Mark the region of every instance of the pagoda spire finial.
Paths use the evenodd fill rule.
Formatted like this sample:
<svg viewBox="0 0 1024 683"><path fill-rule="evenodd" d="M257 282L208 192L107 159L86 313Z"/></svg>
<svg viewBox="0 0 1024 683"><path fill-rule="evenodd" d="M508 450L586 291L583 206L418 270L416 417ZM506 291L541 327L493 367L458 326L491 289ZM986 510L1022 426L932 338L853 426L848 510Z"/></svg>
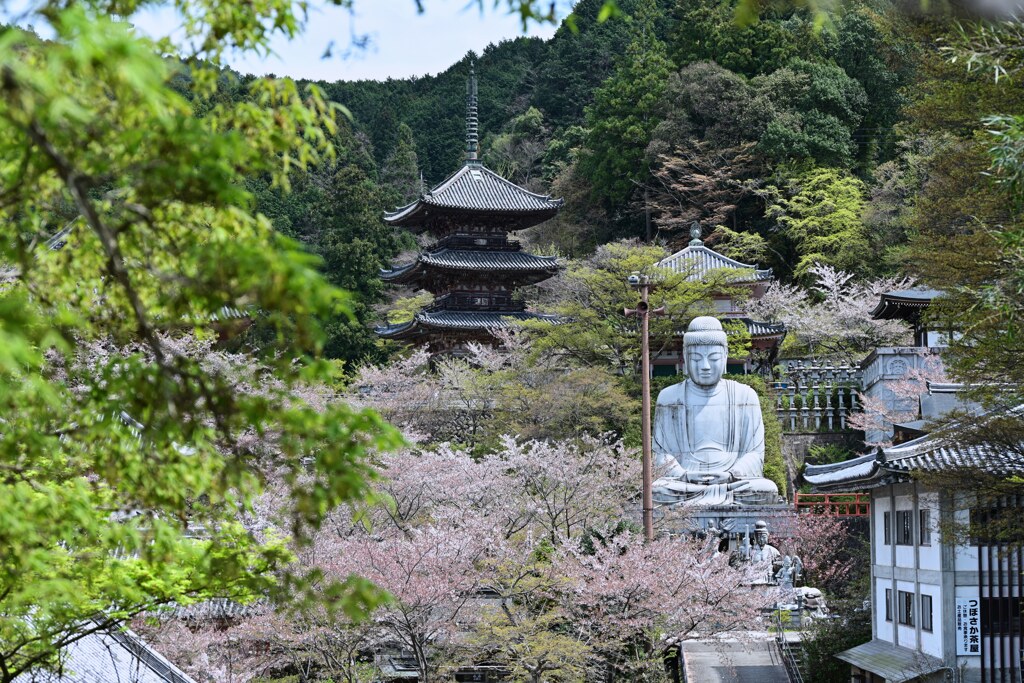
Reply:
<svg viewBox="0 0 1024 683"><path fill-rule="evenodd" d="M701 239L702 231L702 227L698 221L694 221L690 227L690 231L691 241L689 242L689 246L702 246L703 244Z"/></svg>
<svg viewBox="0 0 1024 683"><path fill-rule="evenodd" d="M478 160L478 125L477 102L477 82L475 72L475 64L472 60L470 63L470 74L467 85L466 142L467 140L466 155L467 162L473 162Z"/></svg>

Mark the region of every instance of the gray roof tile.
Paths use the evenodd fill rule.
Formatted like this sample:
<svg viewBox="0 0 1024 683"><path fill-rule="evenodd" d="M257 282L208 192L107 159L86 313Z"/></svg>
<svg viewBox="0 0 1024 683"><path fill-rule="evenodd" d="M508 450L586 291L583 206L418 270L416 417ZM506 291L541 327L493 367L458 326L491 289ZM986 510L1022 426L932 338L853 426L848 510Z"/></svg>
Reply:
<svg viewBox="0 0 1024 683"><path fill-rule="evenodd" d="M478 330L482 331L507 328L514 325L516 321L531 320L557 321L557 316L524 312L501 312L441 310L439 311L422 311L416 314L412 321L384 327L377 327L376 332L382 336L400 338L414 336L420 332L440 329L473 331Z"/></svg>
<svg viewBox="0 0 1024 683"><path fill-rule="evenodd" d="M906 648L895 646L885 641L876 639L834 655L838 658L881 677L890 683L903 683L921 678L929 674L945 668L943 661L939 658Z"/></svg>
<svg viewBox="0 0 1024 683"><path fill-rule="evenodd" d="M802 476L818 490L851 490L871 488L904 478L915 472L933 473L980 469L997 476L1024 476L1024 460L1018 448L1010 450L994 444L960 444L941 432L935 432L898 445L879 449L876 453L829 465L808 465ZM1020 413L1024 406L1012 411Z"/></svg>
<svg viewBox="0 0 1024 683"><path fill-rule="evenodd" d="M745 324L749 333L753 336L757 337L766 336L785 335L787 331L786 326L782 323L773 323L757 321L747 318L741 318Z"/></svg>
<svg viewBox="0 0 1024 683"><path fill-rule="evenodd" d="M194 683L195 681L150 647L131 631L96 633L84 637L61 650L61 668L55 671L36 669L20 675L14 679L16 683Z"/></svg>
<svg viewBox="0 0 1024 683"><path fill-rule="evenodd" d="M414 270L421 270L425 267L453 270L462 270L488 272L519 272L542 271L554 275L558 268L556 257L544 257L518 251L463 250L441 249L435 252L426 252L419 254L416 260L409 264L381 270L381 278L385 280L408 279Z"/></svg>
<svg viewBox="0 0 1024 683"><path fill-rule="evenodd" d="M548 195L535 194L503 178L478 162L468 162L446 180L413 202L385 215L385 220L390 223L400 223L429 206L460 210L506 213L556 213L563 203L561 199L554 200Z"/></svg>
<svg viewBox="0 0 1024 683"><path fill-rule="evenodd" d="M745 264L725 256L703 245L690 245L657 263L659 267L666 268L675 273L686 274L688 280L694 281L703 279L710 271L722 269L748 271L740 274L730 280L737 282L753 282L766 281L772 279L772 269L757 269L756 265Z"/></svg>

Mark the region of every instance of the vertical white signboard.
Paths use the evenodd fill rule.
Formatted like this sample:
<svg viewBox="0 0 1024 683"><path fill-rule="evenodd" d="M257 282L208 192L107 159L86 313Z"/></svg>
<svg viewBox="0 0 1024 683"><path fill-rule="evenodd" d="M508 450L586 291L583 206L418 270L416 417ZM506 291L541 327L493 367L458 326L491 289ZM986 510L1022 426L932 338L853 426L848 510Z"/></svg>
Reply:
<svg viewBox="0 0 1024 683"><path fill-rule="evenodd" d="M981 635L980 602L979 598L956 598L955 616L956 642L956 655L961 656L981 656Z"/></svg>

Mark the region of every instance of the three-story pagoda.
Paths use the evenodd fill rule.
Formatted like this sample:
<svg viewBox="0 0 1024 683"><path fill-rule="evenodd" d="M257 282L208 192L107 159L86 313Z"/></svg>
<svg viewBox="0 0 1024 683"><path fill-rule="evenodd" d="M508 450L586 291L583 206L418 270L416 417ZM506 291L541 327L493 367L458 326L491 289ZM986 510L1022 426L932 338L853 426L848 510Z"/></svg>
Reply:
<svg viewBox="0 0 1024 683"><path fill-rule="evenodd" d="M527 312L524 302L514 296L516 288L544 281L559 271L555 257L543 257L524 252L517 240L509 239L509 233L531 227L555 216L564 201L530 192L486 168L478 158L477 84L472 68L467 87L467 142L465 163L458 171L411 203L385 215L388 224L431 235L437 242L422 251L413 262L381 270L383 281L427 290L435 296L432 303L415 314L413 320L376 329L381 337L422 345L427 343L433 352L457 352L469 342L494 343L492 332L525 319L555 320L553 316Z"/></svg>

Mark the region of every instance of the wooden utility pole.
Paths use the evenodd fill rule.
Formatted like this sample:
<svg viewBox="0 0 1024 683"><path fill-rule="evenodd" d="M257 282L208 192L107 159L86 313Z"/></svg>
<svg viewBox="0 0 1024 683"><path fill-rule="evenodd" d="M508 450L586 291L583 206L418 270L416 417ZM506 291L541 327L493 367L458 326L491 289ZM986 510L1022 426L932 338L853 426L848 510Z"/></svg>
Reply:
<svg viewBox="0 0 1024 683"><path fill-rule="evenodd" d="M628 279L628 284L640 291L641 299L636 309L625 309L625 315L637 315L640 319L641 336L642 414L642 515L645 541L653 541L652 445L651 440L651 397L649 319L651 312L649 308L649 291L652 285L648 276L633 272ZM652 313L662 314L665 310L659 309Z"/></svg>

